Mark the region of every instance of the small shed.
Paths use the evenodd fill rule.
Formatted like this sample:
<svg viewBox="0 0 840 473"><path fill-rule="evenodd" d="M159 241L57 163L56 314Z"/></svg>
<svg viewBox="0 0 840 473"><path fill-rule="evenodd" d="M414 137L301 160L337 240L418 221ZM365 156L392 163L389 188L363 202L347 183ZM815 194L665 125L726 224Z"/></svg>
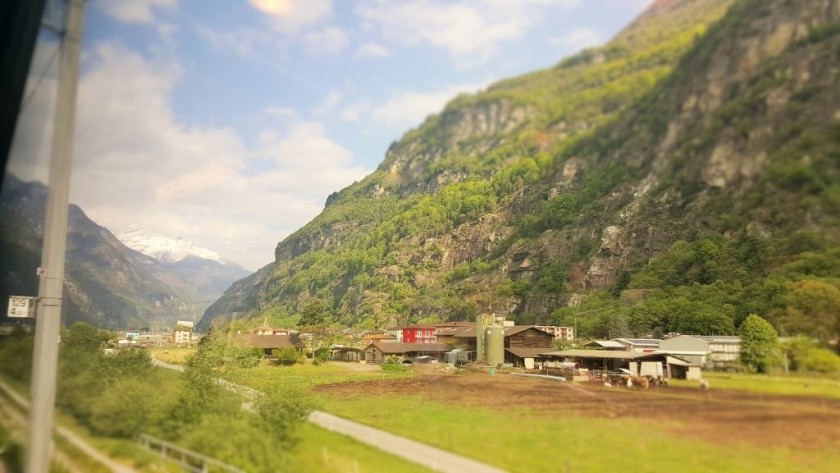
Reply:
<svg viewBox="0 0 840 473"><path fill-rule="evenodd" d="M453 365L463 364L475 359L475 352L460 348L457 348L453 350L446 353L446 362Z"/></svg>
<svg viewBox="0 0 840 473"><path fill-rule="evenodd" d="M339 346L332 346L330 349L330 355L331 359L341 361L348 361L350 362L364 360L365 356L363 350L355 347Z"/></svg>
<svg viewBox="0 0 840 473"><path fill-rule="evenodd" d="M673 356L667 356L667 377L670 378L677 379L698 380L702 378L701 366L697 363L692 363Z"/></svg>

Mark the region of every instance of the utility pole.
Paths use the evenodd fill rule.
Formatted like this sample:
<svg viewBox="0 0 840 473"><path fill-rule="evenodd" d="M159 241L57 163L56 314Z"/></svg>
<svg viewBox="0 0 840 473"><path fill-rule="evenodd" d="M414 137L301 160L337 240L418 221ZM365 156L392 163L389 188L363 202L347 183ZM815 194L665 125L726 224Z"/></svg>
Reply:
<svg viewBox="0 0 840 473"><path fill-rule="evenodd" d="M61 46L49 179L49 189L45 222L41 266L38 271L39 277L39 298L37 311L31 392L30 425L26 469L27 473L47 473L49 468L54 418L59 332L60 328L68 218L69 184L74 139L76 100L85 0L67 0L66 24Z"/></svg>

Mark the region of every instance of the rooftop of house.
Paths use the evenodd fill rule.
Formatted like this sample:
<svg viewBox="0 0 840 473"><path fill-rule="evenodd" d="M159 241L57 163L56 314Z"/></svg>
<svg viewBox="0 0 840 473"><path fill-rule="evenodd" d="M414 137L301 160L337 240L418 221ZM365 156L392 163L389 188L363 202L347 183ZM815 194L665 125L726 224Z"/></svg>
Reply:
<svg viewBox="0 0 840 473"><path fill-rule="evenodd" d="M740 343L741 340L739 336L714 335L708 336L703 335L693 336L693 337L708 341L714 343L734 343L732 344Z"/></svg>
<svg viewBox="0 0 840 473"><path fill-rule="evenodd" d="M598 346L605 349L622 349L626 346L614 340L594 340L584 344L583 346Z"/></svg>
<svg viewBox="0 0 840 473"><path fill-rule="evenodd" d="M477 326L466 326L464 327L449 327L437 330L438 336L450 336L458 338L476 338ZM523 325L521 326L513 326L503 327L504 336L508 337L530 330L536 330L545 335L552 336L547 332L541 330L535 326L531 325Z"/></svg>
<svg viewBox="0 0 840 473"><path fill-rule="evenodd" d="M374 347L381 351L384 354L403 354L411 352L422 353L443 353L451 351L455 348L450 345L439 343L430 343L426 344L420 343L385 343L373 342L364 349L367 350Z"/></svg>
<svg viewBox="0 0 840 473"><path fill-rule="evenodd" d="M603 350L586 350L574 349L572 350L552 351L540 353L544 356L554 358L572 358L595 359L609 359L632 360L648 358L660 358L668 355L661 353L650 353L633 351Z"/></svg>
<svg viewBox="0 0 840 473"><path fill-rule="evenodd" d="M541 357L541 354L552 348L550 347L537 348L527 347L511 347L504 350L519 358L536 358Z"/></svg>
<svg viewBox="0 0 840 473"><path fill-rule="evenodd" d="M647 339L625 338L615 338L613 340L623 344L626 346L635 346L654 347L658 347L660 342L663 340L659 339Z"/></svg>

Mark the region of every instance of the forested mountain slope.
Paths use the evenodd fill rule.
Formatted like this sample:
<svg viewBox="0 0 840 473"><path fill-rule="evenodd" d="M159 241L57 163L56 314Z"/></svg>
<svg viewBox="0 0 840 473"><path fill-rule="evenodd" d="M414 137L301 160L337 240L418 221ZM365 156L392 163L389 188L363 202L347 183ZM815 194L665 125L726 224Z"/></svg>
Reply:
<svg viewBox="0 0 840 473"><path fill-rule="evenodd" d="M206 312L201 325L236 314L291 322L306 299L320 298L340 324L378 327L407 321L465 319L491 304L494 311L524 322L571 324L576 312L582 335L609 336L670 332L729 333L751 311L764 315L784 333L807 333L827 340L840 334L840 42L840 0L661 0L604 47L587 50L548 69L500 82L482 93L459 97L390 147L382 164L373 174L330 197L322 214L277 246L275 262L236 284Z"/></svg>
<svg viewBox="0 0 840 473"><path fill-rule="evenodd" d="M70 205L64 292L63 323L68 324L78 321L85 321L103 328L133 328L174 326L176 320L195 320L206 305L195 305L203 299L198 290L155 260L129 248L118 241L110 231L90 220L78 206ZM10 294L36 296L39 290L36 268L40 266L41 245L48 188L38 183L26 183L7 173L0 198L0 298L6 300Z"/></svg>

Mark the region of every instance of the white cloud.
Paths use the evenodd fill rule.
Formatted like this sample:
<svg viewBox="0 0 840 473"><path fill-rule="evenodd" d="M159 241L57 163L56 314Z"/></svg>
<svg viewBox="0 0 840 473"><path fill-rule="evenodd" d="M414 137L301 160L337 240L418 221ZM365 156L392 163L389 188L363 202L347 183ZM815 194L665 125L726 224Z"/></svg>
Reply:
<svg viewBox="0 0 840 473"><path fill-rule="evenodd" d="M272 35L265 31L261 31L256 29L244 29L228 31L218 31L199 24L193 24L193 30L197 35L205 40L212 46L217 49L225 51L231 51L241 56L255 56L264 51L264 47L272 41Z"/></svg>
<svg viewBox="0 0 840 473"><path fill-rule="evenodd" d="M291 36L306 28L316 25L331 15L331 0L250 0L250 5L268 16L272 27L284 34Z"/></svg>
<svg viewBox="0 0 840 473"><path fill-rule="evenodd" d="M386 48L380 44L375 42L366 42L358 47L356 50L356 55L360 57L387 57L390 53Z"/></svg>
<svg viewBox="0 0 840 473"><path fill-rule="evenodd" d="M271 261L276 243L315 216L322 208L327 195L365 176L370 171L355 164L349 151L332 141L318 123L302 122L291 109L269 108L264 113L286 120L285 131L255 130L259 138L251 145L230 128L186 126L175 117L169 99L182 74L176 64L152 62L123 47L105 44L90 50L90 65L79 85L77 135L70 200L80 205L92 219L113 230L138 222L150 233L177 235L211 249L253 270ZM42 136L36 133L21 136L9 168L23 179L44 178L45 149ZM49 119L48 100L33 102L29 121Z"/></svg>
<svg viewBox="0 0 840 473"><path fill-rule="evenodd" d="M328 27L323 29L311 32L307 34L303 37L303 41L306 48L312 53L319 54L335 55L343 51L349 44L349 37L345 31L336 27Z"/></svg>
<svg viewBox="0 0 840 473"><path fill-rule="evenodd" d="M377 31L387 40L410 46L431 45L445 50L453 56L461 59L467 58L475 62L488 59L501 43L519 38L538 20L543 9L550 7L568 8L579 4L581 0L520 0L515 2L503 0L461 0L456 2L439 0L367 0L357 7L356 12L366 22L368 27Z"/></svg>
<svg viewBox="0 0 840 473"><path fill-rule="evenodd" d="M447 87L439 90L427 92L401 91L395 92L387 101L375 108L372 113L372 117L380 123L395 130L404 130L417 125L430 115L442 111L446 103L460 93L468 93L475 92L487 86L490 81L479 84L465 84Z"/></svg>
<svg viewBox="0 0 840 473"><path fill-rule="evenodd" d="M178 0L98 0L95 4L110 16L120 21L131 23L152 23L156 20L153 11L159 8L174 8L177 4Z"/></svg>
<svg viewBox="0 0 840 473"><path fill-rule="evenodd" d="M568 33L560 37L555 38L551 40L552 44L564 46L574 50L578 50L589 47L596 46L604 42L600 34L596 30L589 28L583 27L575 29Z"/></svg>

